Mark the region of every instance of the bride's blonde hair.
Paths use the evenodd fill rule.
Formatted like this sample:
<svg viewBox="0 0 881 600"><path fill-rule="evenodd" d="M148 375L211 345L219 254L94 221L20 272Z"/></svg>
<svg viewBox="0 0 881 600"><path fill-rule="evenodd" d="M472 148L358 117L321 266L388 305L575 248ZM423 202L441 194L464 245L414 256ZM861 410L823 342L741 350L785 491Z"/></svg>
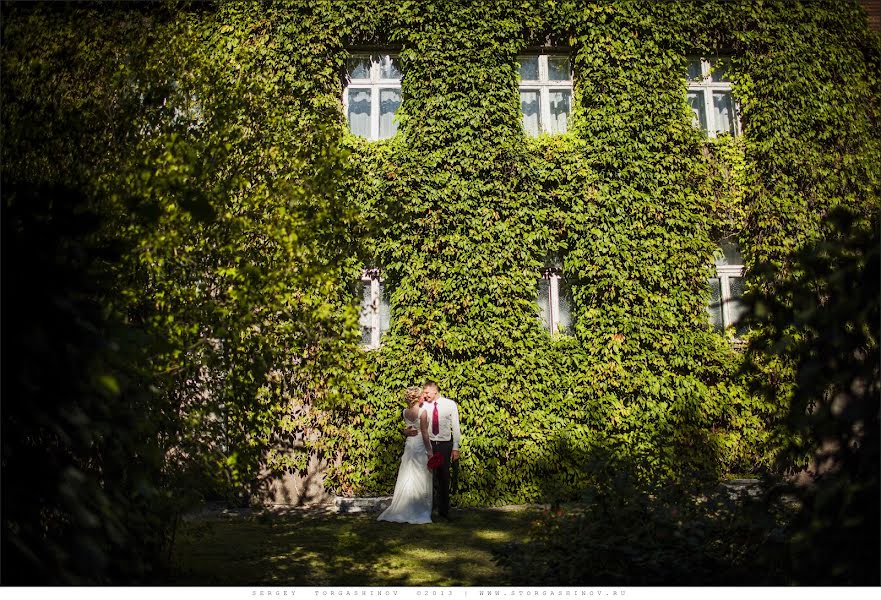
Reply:
<svg viewBox="0 0 881 600"><path fill-rule="evenodd" d="M406 389L404 396L405 401L408 407L409 408L413 406L419 402L422 393L422 389L418 387L411 387Z"/></svg>

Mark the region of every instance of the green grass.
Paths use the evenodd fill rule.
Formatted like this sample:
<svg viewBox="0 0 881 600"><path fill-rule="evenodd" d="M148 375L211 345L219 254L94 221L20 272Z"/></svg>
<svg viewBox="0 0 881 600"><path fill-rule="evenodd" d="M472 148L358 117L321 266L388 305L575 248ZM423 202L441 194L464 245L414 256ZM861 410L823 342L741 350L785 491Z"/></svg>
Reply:
<svg viewBox="0 0 881 600"><path fill-rule="evenodd" d="M282 585L321 586L332 585L383 586L457 586L506 585L509 575L493 562L493 550L508 542L519 540L525 536L535 509L518 509L503 511L469 509L454 512L454 522L442 521L426 525L411 525L377 522L375 513L343 515L292 511L279 514L267 513L251 516L222 516L202 518L183 523L173 558L172 585Z"/></svg>

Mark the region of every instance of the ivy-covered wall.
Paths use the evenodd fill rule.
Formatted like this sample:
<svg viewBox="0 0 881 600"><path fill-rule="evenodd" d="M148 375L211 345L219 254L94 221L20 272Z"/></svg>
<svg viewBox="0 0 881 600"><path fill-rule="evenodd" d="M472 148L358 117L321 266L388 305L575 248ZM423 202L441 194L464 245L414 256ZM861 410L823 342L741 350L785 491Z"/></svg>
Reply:
<svg viewBox="0 0 881 600"><path fill-rule="evenodd" d="M743 356L709 326L706 312L716 239L738 237L752 290L787 289L770 283L800 276L796 251L831 234L824 217L841 206L863 223L877 223L881 177L879 40L855 2L733 1L720 0L552 2L294 0L140 5L4 6L4 180L82 183L98 200L105 236L126 241L124 257L103 264L118 286L108 291L126 327L150 334L146 379L163 447L176 461L210 472L216 483L267 482L266 469L311 476L323 464L325 489L338 494L386 494L392 491L402 442L398 431L402 389L431 377L460 405L463 441L456 499L463 506L567 497L586 481L625 469L651 480L771 470L788 433L781 425L796 381L784 347L767 346ZM364 48L396 53L403 72L397 135L373 143L348 133L343 108L346 57ZM567 134L531 138L521 128L517 56L527 51L568 52L574 69L574 102ZM710 140L692 126L686 95L687 57L727 56L743 134ZM358 294L351 291L365 267L381 268L392 310L391 328L376 351L357 349ZM557 256L573 292L573 335L550 336L535 315L538 269Z"/></svg>
<svg viewBox="0 0 881 600"><path fill-rule="evenodd" d="M753 394L746 375L738 375L741 357L707 325L706 305L715 239L733 235L740 239L749 273L777 267L774 277L786 277L793 252L825 234L824 217L834 206L846 206L864 218L876 218L879 206L879 113L878 42L856 6L834 2L690 2L650 3L622 1L491 6L482 2L402 2L354 20L356 28L347 40L350 51L367 45L400 49L403 97L397 136L383 143L346 138L355 167L347 187L362 213L374 219L367 266L382 268L390 294L392 324L381 349L366 354L361 395L334 419L349 419L344 436L316 443L317 451L341 453L328 481L342 494L390 493L401 443L397 428L400 389L430 376L460 405L464 438L457 499L463 504L527 501L565 496L590 477L626 468L649 478L679 478L701 473L759 473L772 467L789 392L785 360L771 352L761 358L760 380L775 382L773 395ZM570 51L575 73L574 111L567 134L530 138L521 127L516 56L537 46L546 51ZM686 56L728 57L744 135L710 141L693 127L685 100ZM550 336L536 317L536 278L548 255L560 256L574 295L574 336ZM761 276L748 277L750 286L762 286Z"/></svg>

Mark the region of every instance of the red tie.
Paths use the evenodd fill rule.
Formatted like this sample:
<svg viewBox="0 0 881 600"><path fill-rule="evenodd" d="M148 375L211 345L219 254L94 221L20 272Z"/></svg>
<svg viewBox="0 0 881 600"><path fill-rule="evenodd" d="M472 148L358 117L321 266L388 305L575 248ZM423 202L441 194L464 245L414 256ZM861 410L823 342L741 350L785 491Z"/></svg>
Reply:
<svg viewBox="0 0 881 600"><path fill-rule="evenodd" d="M432 425L432 434L439 434L439 421L437 401L433 402L434 408L433 407Z"/></svg>

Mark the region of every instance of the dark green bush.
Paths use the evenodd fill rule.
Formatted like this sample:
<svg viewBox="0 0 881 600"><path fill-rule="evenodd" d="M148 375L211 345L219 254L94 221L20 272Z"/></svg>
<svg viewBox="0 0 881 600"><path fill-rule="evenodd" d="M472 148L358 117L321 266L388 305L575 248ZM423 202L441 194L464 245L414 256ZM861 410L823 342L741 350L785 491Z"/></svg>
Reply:
<svg viewBox="0 0 881 600"><path fill-rule="evenodd" d="M511 570L515 586L549 582L555 585L664 586L780 585L785 582L781 560L785 544L785 528L795 511L779 500L769 507L762 498L721 488L716 483L709 486L679 485L640 485L625 469L601 474L577 503L548 508L533 524L533 532L528 540L510 544L497 554L497 561Z"/></svg>

